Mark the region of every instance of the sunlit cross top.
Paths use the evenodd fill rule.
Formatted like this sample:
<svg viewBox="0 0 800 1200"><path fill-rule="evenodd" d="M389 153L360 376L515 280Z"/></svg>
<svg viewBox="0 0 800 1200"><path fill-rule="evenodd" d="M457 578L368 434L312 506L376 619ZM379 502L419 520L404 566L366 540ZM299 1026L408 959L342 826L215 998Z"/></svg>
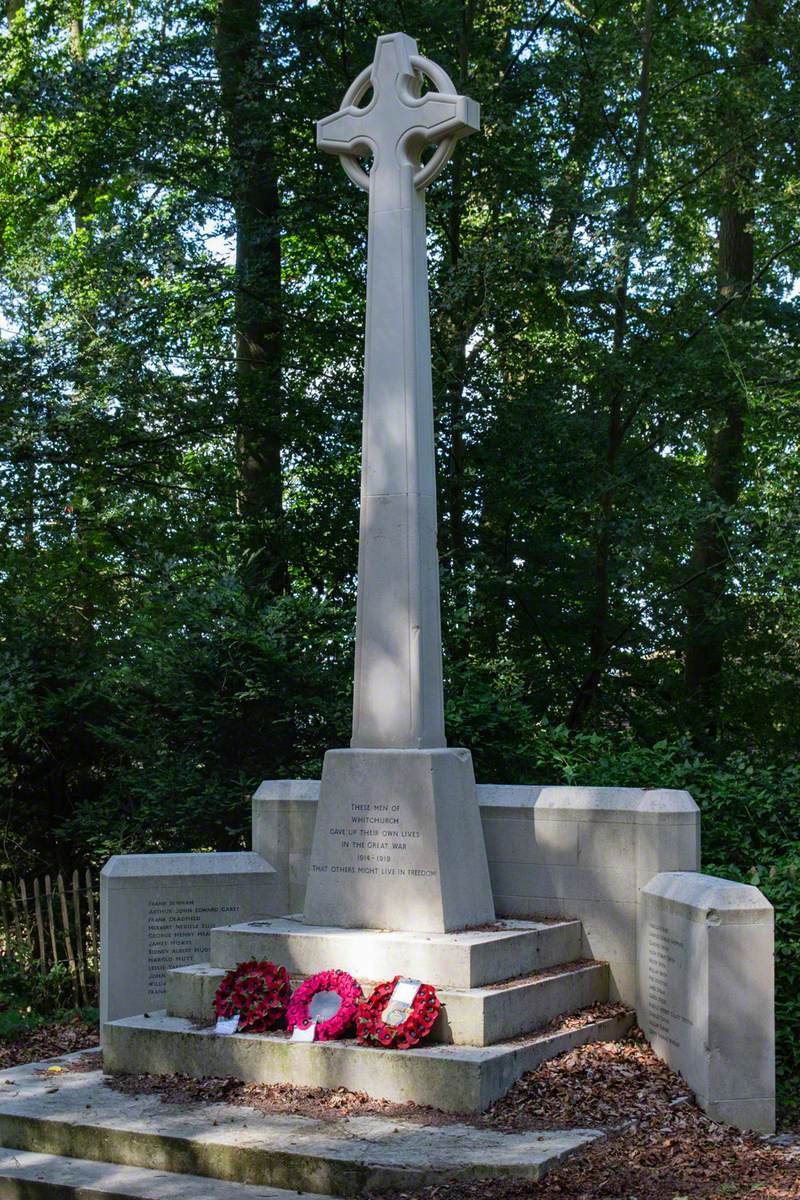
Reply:
<svg viewBox="0 0 800 1200"><path fill-rule="evenodd" d="M340 110L317 123L318 147L340 156L348 176L369 193L368 274L355 684L352 746L366 748L425 748L445 746L444 732L435 479L424 190L446 164L456 139L479 129L479 105L457 93L445 71L418 54L415 41L400 32L378 38L374 62L357 77L345 95ZM422 167L420 156L429 144L437 144L432 158ZM369 173L359 164L358 157L372 157ZM422 93L423 76L438 90ZM373 93L364 107L359 106L371 87Z"/></svg>

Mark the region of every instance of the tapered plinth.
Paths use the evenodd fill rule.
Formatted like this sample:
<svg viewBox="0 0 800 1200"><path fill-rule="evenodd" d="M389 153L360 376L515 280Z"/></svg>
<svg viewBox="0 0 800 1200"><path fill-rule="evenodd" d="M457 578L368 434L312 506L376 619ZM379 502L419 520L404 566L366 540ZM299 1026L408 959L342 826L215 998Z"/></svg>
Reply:
<svg viewBox="0 0 800 1200"><path fill-rule="evenodd" d="M306 923L354 928L378 928L424 932L447 932L493 921L495 914L470 752L462 749L408 750L348 750L329 751L325 756L304 913Z"/></svg>

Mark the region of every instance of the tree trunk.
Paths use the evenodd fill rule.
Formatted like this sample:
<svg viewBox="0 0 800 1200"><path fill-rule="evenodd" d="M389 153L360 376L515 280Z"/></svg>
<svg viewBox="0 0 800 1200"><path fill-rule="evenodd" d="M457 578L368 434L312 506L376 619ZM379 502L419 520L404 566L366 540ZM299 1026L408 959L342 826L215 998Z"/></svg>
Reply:
<svg viewBox="0 0 800 1200"><path fill-rule="evenodd" d="M236 444L239 514L241 522L245 578L255 587L265 586L274 592L284 591L288 582L283 530L281 451L283 321L282 317L280 211L272 122L266 86L265 56L260 24L261 0L218 0L215 49L221 88L221 99L231 163L233 202L236 225Z"/></svg>
<svg viewBox="0 0 800 1200"><path fill-rule="evenodd" d="M588 168L604 127L602 111L602 87L586 51L581 58L581 66L578 82L578 98L575 119L568 149L564 158L559 178L551 194L552 205L547 225L547 233L557 241L557 248L565 260L571 250L580 213L580 203ZM586 27L578 33L584 39L592 37L591 27ZM562 283L566 272L561 269Z"/></svg>
<svg viewBox="0 0 800 1200"><path fill-rule="evenodd" d="M593 584L589 639L589 669L579 685L567 719L567 726L574 731L580 727L594 704L604 677L613 643L610 633L610 583L614 545L617 474L625 431L623 415L624 369L620 360L626 342L630 262L634 243L641 175L644 160L649 120L653 25L656 7L655 0L647 0L641 32L641 53L634 150L631 157L625 205L620 215L620 235L615 252L617 266L614 293L612 360L608 374L609 385L603 484L599 502L599 516L595 537Z"/></svg>
<svg viewBox="0 0 800 1200"><path fill-rule="evenodd" d="M733 509L738 501L745 445L746 393L735 378L724 379L715 411L717 418L707 436L705 483L710 502L695 531L689 573L692 581L685 591L686 631L684 661L685 683L694 703L696 733L714 734L718 725L721 678L724 664L727 620L725 600L730 555L728 533ZM754 262L752 191L757 171L757 130L762 114L749 106L737 114L726 107L723 130L729 139L733 121L738 125L739 152L727 163L723 177L718 246L718 302L726 304L720 318L727 326L742 320L752 290ZM739 56L740 73L746 84L757 70L768 62L768 31L776 13L775 0L750 0L746 13Z"/></svg>

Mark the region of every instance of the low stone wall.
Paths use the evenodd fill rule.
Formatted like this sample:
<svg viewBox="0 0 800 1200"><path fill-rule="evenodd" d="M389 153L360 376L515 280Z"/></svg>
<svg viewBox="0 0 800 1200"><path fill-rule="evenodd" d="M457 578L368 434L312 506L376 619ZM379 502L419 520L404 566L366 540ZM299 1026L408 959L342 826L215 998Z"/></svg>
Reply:
<svg viewBox="0 0 800 1200"><path fill-rule="evenodd" d="M636 931L640 888L660 871L696 871L699 866L700 825L698 808L687 792L669 790L478 785L478 794L497 916L523 918L541 915L579 918L583 922L585 955L610 962L612 996L636 1005ZM253 849L275 867L277 899L287 913L302 912L319 789L319 780L282 780L263 782L253 798Z"/></svg>
<svg viewBox="0 0 800 1200"><path fill-rule="evenodd" d="M706 875L690 873L657 874L643 889L638 932L638 1020L655 1051L687 1081L704 1110L716 1120L767 1133L775 1128L774 962L774 913L771 905L757 888Z"/></svg>
<svg viewBox="0 0 800 1200"><path fill-rule="evenodd" d="M213 853L155 854L113 856L103 867L100 880L101 936L100 1023L163 1008L166 1001L166 970L208 960L210 945L210 928L272 915L280 911L276 871L252 851Z"/></svg>

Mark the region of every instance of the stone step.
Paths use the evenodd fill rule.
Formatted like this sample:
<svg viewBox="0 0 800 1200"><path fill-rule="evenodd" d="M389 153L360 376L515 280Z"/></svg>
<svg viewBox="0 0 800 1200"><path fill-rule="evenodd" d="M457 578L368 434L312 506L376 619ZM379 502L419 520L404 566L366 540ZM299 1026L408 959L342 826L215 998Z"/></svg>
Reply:
<svg viewBox="0 0 800 1200"><path fill-rule="evenodd" d="M582 926L578 920L541 921L501 920L490 927L446 934L427 934L376 930L348 929L305 925L296 917L263 920L212 929L210 965L228 969L248 959L266 959L284 965L292 975L308 976L333 967L349 972L357 978L390 979L399 974L424 981L438 988L470 989L531 974L540 970L570 962L581 957Z"/></svg>
<svg viewBox="0 0 800 1200"><path fill-rule="evenodd" d="M428 1044L407 1051L361 1046L353 1039L308 1043L290 1041L286 1034L217 1036L212 1027L200 1030L189 1020L160 1013L112 1021L103 1027L104 1061L107 1070L128 1073L185 1074L194 1077L232 1077L240 1080L272 1084L284 1083L314 1087L342 1087L386 1100L432 1106L450 1113L483 1112L526 1072L532 1071L547 1059L586 1042L619 1039L632 1024L633 1014L596 1021L583 1027L543 1033L484 1047Z"/></svg>
<svg viewBox="0 0 800 1200"><path fill-rule="evenodd" d="M609 976L607 964L590 962L538 973L498 985L469 989L439 988L438 995L443 1007L430 1036L430 1043L485 1046L533 1032L558 1016L608 999ZM167 1015L207 1022L212 1015L215 992L226 971L206 964L171 970L167 976ZM372 985L367 981L361 981L366 995Z"/></svg>
<svg viewBox="0 0 800 1200"><path fill-rule="evenodd" d="M505 1133L459 1123L427 1125L396 1117L354 1116L322 1120L293 1114L267 1114L251 1108L215 1102L163 1103L157 1094L127 1095L107 1086L100 1071L65 1071L56 1078L43 1072L40 1063L0 1073L0 1143L8 1149L93 1163L107 1172L110 1164L202 1178L192 1194L195 1198L234 1200L240 1193L213 1191L208 1179L251 1185L241 1196L278 1197L275 1188L285 1188L302 1196L311 1193L352 1197L361 1193L395 1190L405 1193L446 1180L506 1176L536 1180L567 1155L603 1136L594 1130L544 1131ZM32 1195L22 1185L11 1196ZM141 1069L155 1069L153 1055ZM77 1054L56 1061L66 1066ZM173 1192L159 1193L166 1200Z"/></svg>
<svg viewBox="0 0 800 1200"><path fill-rule="evenodd" d="M0 1147L0 1200L131 1200L267 1200L320 1200L320 1194L212 1179L192 1174L177 1174L166 1171L17 1150Z"/></svg>

